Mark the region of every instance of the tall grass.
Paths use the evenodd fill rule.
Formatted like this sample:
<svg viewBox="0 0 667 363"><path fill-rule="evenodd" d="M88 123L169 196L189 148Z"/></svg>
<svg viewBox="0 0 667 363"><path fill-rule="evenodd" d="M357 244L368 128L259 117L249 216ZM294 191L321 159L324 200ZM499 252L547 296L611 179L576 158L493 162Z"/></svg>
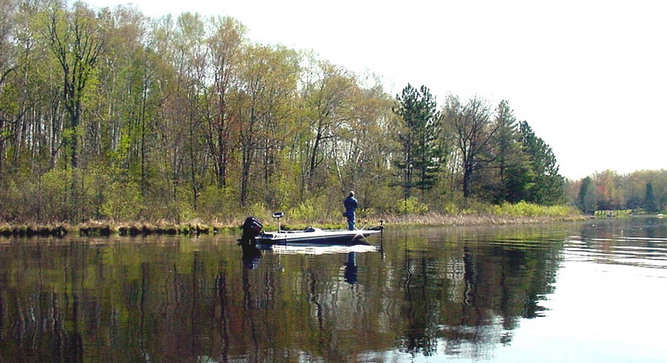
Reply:
<svg viewBox="0 0 667 363"><path fill-rule="evenodd" d="M514 204L508 203L504 203L500 205L488 205L484 212L491 215L500 216L525 217L563 217L581 214L579 210L571 206L563 205L545 206L522 201Z"/></svg>
<svg viewBox="0 0 667 363"><path fill-rule="evenodd" d="M597 218L629 218L633 211L629 209L625 210L596 210L593 215Z"/></svg>

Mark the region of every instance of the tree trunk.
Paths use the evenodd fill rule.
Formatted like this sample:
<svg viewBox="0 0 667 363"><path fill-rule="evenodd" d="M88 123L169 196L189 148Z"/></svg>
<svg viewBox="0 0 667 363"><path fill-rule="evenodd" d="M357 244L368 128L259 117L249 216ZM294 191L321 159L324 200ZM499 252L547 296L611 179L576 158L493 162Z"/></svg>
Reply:
<svg viewBox="0 0 667 363"><path fill-rule="evenodd" d="M190 121L189 129L190 143L190 155L191 181L191 185L193 196L193 209L197 211L197 195L198 193L196 183L195 163L194 150L195 147L194 142L194 115L192 114L194 111L194 104L191 104Z"/></svg>
<svg viewBox="0 0 667 363"><path fill-rule="evenodd" d="M240 202L241 206L245 206L247 202L249 173L251 161L250 149L247 145L243 147L242 164L241 189L240 198Z"/></svg>
<svg viewBox="0 0 667 363"><path fill-rule="evenodd" d="M145 197L146 192L145 157L146 153L145 148L145 113L146 107L147 89L148 85L146 83L147 80L145 80L142 95L141 123L141 146L140 144L141 152L141 173L140 188L142 197Z"/></svg>
<svg viewBox="0 0 667 363"><path fill-rule="evenodd" d="M1 134L1 133L4 128L4 119L0 117L0 186L2 185L3 177L3 167L4 147L4 138Z"/></svg>
<svg viewBox="0 0 667 363"><path fill-rule="evenodd" d="M466 162L465 165L464 169L463 182L463 190L464 198L467 200L469 196L471 196L472 179L473 171L473 166L471 162Z"/></svg>
<svg viewBox="0 0 667 363"><path fill-rule="evenodd" d="M71 121L73 134L72 132L71 147L71 165L73 169L78 168L78 155L77 151L78 145L78 132L79 116L79 112L75 110L75 114L73 115ZM74 106L78 108L80 106Z"/></svg>
<svg viewBox="0 0 667 363"><path fill-rule="evenodd" d="M217 183L219 188L226 187L226 165L227 161L225 140L224 139L222 129L218 133L218 150L216 160L217 165L216 169L217 173Z"/></svg>
<svg viewBox="0 0 667 363"><path fill-rule="evenodd" d="M308 176L308 191L312 191L314 172L316 165L317 153L319 146L320 142L322 138L321 128L318 128L318 130L315 141L312 151Z"/></svg>

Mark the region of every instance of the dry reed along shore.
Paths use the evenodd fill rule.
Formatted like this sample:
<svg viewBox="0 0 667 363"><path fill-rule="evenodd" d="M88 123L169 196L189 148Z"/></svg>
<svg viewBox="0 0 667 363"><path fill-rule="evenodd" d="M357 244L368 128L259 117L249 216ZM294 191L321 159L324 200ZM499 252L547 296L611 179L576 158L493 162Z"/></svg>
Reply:
<svg viewBox="0 0 667 363"><path fill-rule="evenodd" d="M89 222L73 226L66 223L60 223L43 225L29 224L0 224L0 236L9 237L30 237L43 236L63 237L68 235L89 236L109 236L113 235L128 236L163 235L198 235L215 234L223 232L237 232L242 222L234 223L227 225L208 225L197 222L178 224L161 223L157 224L145 223L133 223L119 224L103 222ZM474 226L520 224L540 224L586 220L587 216L580 215L558 216L509 216L487 215L448 215L431 213L424 215L388 215L377 217L360 219L357 225L366 226L372 226L380 224L381 219L387 227L393 225L400 226L438 226ZM326 228L344 228L343 223L326 223ZM291 224L297 230L301 224L297 223ZM270 229L269 224L264 227Z"/></svg>

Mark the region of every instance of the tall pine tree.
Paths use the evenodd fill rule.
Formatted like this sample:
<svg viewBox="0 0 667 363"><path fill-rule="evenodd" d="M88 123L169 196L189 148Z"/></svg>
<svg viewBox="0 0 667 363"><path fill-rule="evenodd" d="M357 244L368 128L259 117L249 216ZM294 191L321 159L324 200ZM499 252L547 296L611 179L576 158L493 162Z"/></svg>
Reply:
<svg viewBox="0 0 667 363"><path fill-rule="evenodd" d="M396 167L401 170L402 182L405 198L409 197L411 188L416 187L422 191L429 189L434 185L436 173L440 166L440 152L437 141L438 135L440 134L441 118L434 98L427 87L422 85L418 90L408 84L396 98L397 103L392 110L400 117L401 125L401 131L398 136L401 147L402 157L399 161L395 163Z"/></svg>
<svg viewBox="0 0 667 363"><path fill-rule="evenodd" d="M591 177L587 177L582 180L579 191L577 199L577 205L583 212L588 213L593 213L597 208L597 203L594 186Z"/></svg>
<svg viewBox="0 0 667 363"><path fill-rule="evenodd" d="M644 205L643 205L645 210L651 212L657 212L658 210L657 202L654 194L653 187L652 183L647 183L646 186L645 196L644 201Z"/></svg>
<svg viewBox="0 0 667 363"><path fill-rule="evenodd" d="M531 169L528 156L522 152L519 134L517 127L516 117L507 100L503 100L497 105L495 123L496 131L493 139L495 159L495 163L498 173L498 181L493 183L494 189L494 202L501 202L506 201L513 202L517 202L526 198L528 192L533 186L534 173Z"/></svg>
<svg viewBox="0 0 667 363"><path fill-rule="evenodd" d="M523 152L529 156L531 168L534 175L533 186L526 200L532 202L549 205L562 202L564 179L559 173L559 167L555 156L551 148L540 138L536 136L532 129L526 121L522 121L519 125L522 147Z"/></svg>

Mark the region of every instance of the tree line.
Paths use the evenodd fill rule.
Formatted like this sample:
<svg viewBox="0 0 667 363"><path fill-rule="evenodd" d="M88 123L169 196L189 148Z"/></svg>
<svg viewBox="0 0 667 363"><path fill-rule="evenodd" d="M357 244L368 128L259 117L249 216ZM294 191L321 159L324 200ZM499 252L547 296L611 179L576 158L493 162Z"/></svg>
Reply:
<svg viewBox="0 0 667 363"><path fill-rule="evenodd" d="M467 100L451 95L439 106L427 87L408 85L395 97L388 94L376 77L357 74L308 52L254 42L247 37L245 26L233 18L187 13L150 19L131 6L95 9L83 2L31 0L0 0L0 219L11 221L78 221L103 218L113 219L182 220L197 217L225 220L236 214L281 209L309 218L338 215L343 192L355 189L367 214L400 210L400 203L410 201L435 211L465 208L474 203L530 202L553 205L564 201L564 179L558 174L558 163L549 146L523 121L519 122L506 99L494 107L478 96Z"/></svg>
<svg viewBox="0 0 667 363"><path fill-rule="evenodd" d="M570 204L575 205L586 213L592 213L598 210L641 210L645 212L659 212L667 209L667 170L643 170L623 175L610 170L599 172L576 181L570 182L567 189L567 198Z"/></svg>

